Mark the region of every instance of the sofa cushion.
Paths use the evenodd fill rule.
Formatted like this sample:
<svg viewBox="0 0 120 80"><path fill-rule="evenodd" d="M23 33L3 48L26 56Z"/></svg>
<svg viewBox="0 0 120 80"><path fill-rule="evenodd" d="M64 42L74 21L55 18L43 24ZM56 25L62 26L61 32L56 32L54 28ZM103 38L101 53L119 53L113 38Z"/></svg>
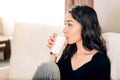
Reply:
<svg viewBox="0 0 120 80"><path fill-rule="evenodd" d="M42 24L22 23L19 22L16 24L15 31L13 34L13 38L11 42L12 42L11 44L11 48L12 52L10 62L10 69L9 78L12 80L27 80L31 79L38 65L43 61L47 61L49 58L49 50L47 46L47 42L50 35L56 30L56 26Z"/></svg>
<svg viewBox="0 0 120 80"><path fill-rule="evenodd" d="M111 62L111 79L114 80L120 80L120 42L119 44L120 40L120 33L106 32L108 33L104 33L103 36L106 42L107 46L107 54Z"/></svg>
<svg viewBox="0 0 120 80"><path fill-rule="evenodd" d="M0 80L8 80L9 70L10 66L3 66L5 67L0 67Z"/></svg>

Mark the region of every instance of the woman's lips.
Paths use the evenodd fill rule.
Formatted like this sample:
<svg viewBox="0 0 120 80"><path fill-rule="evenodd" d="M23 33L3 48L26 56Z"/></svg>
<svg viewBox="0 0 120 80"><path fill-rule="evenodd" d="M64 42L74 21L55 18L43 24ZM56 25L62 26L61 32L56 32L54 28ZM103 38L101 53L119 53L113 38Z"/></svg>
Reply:
<svg viewBox="0 0 120 80"><path fill-rule="evenodd" d="M68 35L66 38L67 42L69 39Z"/></svg>

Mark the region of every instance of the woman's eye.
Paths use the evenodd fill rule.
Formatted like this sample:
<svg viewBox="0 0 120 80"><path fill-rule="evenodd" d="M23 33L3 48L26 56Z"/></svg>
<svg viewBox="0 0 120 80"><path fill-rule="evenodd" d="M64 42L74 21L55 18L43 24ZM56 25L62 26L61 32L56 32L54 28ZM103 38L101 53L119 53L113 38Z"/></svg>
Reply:
<svg viewBox="0 0 120 80"><path fill-rule="evenodd" d="M68 23L64 23L65 26L72 27L73 25L74 24Z"/></svg>
<svg viewBox="0 0 120 80"><path fill-rule="evenodd" d="M72 24L68 24L69 27L72 27Z"/></svg>

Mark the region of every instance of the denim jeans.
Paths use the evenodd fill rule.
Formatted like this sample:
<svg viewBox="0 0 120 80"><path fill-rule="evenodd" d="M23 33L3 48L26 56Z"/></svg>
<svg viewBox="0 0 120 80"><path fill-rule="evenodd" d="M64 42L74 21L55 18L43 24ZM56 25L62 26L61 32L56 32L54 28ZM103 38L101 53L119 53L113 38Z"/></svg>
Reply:
<svg viewBox="0 0 120 80"><path fill-rule="evenodd" d="M60 80L60 72L58 67L56 63L50 62L44 62L46 63L42 63L37 69L32 79L33 80Z"/></svg>

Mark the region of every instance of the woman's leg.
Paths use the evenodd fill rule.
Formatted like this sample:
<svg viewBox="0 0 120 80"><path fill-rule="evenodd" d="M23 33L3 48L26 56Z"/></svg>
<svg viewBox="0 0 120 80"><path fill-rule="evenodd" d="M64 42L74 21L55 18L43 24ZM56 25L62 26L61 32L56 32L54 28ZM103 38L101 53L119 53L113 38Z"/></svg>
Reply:
<svg viewBox="0 0 120 80"><path fill-rule="evenodd" d="M50 62L45 62L47 63L42 63L38 68L35 73L32 79L33 80L60 80L60 72L58 67L56 63Z"/></svg>

